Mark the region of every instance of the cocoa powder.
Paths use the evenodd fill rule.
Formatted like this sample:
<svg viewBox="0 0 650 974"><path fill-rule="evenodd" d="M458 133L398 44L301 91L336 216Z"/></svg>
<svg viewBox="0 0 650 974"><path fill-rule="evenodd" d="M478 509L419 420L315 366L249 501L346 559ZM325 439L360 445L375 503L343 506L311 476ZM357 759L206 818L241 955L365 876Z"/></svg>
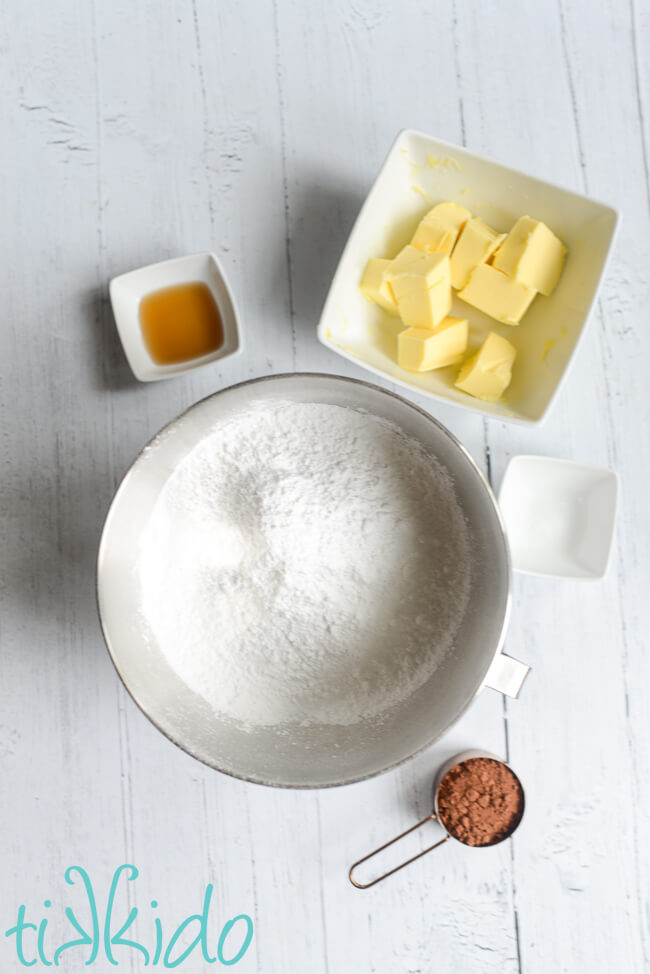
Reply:
<svg viewBox="0 0 650 974"><path fill-rule="evenodd" d="M461 762L447 772L441 782L438 793L438 818L449 834L468 846L490 846L509 836L519 822L523 813L523 794L520 783L512 771L500 761L488 758L478 757Z"/></svg>

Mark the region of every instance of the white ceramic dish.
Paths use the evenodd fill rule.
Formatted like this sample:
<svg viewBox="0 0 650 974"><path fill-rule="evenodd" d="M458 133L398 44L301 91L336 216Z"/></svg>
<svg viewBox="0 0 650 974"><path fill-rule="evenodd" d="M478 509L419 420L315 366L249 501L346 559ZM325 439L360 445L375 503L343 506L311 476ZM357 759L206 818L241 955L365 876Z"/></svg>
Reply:
<svg viewBox="0 0 650 974"><path fill-rule="evenodd" d="M620 215L611 207L498 164L461 148L408 129L398 135L360 212L339 263L317 329L322 343L361 367L419 393L502 420L532 425L540 424L546 416L581 338L610 254ZM452 314L470 319L470 352L476 348L491 329L512 340L518 351L512 382L501 403L484 403L457 390L453 385L458 366L416 375L401 369L396 362L396 337L402 324L363 297L358 284L369 257L392 257L409 241L420 218L432 206L443 199L458 202L499 230L508 231L518 217L525 214L543 220L566 243L569 252L561 280L550 298L538 295L519 327L501 325L455 297Z"/></svg>
<svg viewBox="0 0 650 974"><path fill-rule="evenodd" d="M205 364L238 354L242 349L237 310L224 273L216 256L211 253L200 253L168 260L140 268L112 279L109 288L111 302L118 331L129 364L136 378L145 382L178 376ZM220 312L224 331L224 342L218 349L206 355L173 365L161 365L153 361L144 341L139 318L139 304L146 294L159 289L189 282L202 282L208 286Z"/></svg>
<svg viewBox="0 0 650 974"><path fill-rule="evenodd" d="M505 523L514 570L529 574L571 578L600 579L606 574L611 551L617 502L618 478L613 471L569 461L537 456L519 456L512 458L506 470L499 496L499 502Z"/></svg>

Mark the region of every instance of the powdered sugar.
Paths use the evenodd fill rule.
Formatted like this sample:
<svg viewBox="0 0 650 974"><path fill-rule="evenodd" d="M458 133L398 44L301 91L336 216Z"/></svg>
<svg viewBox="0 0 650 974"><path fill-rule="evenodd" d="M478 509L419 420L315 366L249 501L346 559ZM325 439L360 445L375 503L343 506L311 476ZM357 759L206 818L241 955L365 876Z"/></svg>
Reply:
<svg viewBox="0 0 650 974"><path fill-rule="evenodd" d="M194 448L168 479L145 530L139 560L143 615L164 656L186 684L207 700L219 715L247 725L276 725L289 722L351 724L363 718L377 718L422 686L452 645L470 594L469 533L448 475L416 442L387 421L354 409L322 404L262 402L220 426Z"/></svg>

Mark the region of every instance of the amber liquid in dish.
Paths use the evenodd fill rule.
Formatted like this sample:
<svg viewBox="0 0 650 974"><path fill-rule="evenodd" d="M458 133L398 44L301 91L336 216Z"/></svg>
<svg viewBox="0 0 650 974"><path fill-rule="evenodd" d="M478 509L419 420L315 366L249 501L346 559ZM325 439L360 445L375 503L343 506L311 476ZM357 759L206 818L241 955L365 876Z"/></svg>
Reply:
<svg viewBox="0 0 650 974"><path fill-rule="evenodd" d="M202 357L218 349L224 342L223 324L217 305L208 286L201 282L190 282L160 289L145 295L140 304L139 315L144 341L153 361L160 365L171 365Z"/></svg>

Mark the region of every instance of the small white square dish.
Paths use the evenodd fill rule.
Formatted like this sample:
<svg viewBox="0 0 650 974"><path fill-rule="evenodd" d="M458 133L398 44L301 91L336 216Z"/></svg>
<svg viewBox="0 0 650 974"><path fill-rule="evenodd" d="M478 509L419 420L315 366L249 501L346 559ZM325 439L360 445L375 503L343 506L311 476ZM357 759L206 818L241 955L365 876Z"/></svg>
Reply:
<svg viewBox="0 0 650 974"><path fill-rule="evenodd" d="M581 339L605 269L620 217L612 207L513 170L456 146L407 129L398 135L360 212L341 257L320 318L317 335L324 345L369 371L413 391L501 420L536 426L544 420ZM412 236L423 214L442 200L460 204L500 232L507 232L521 215L528 215L547 224L569 249L559 284L549 297L538 295L518 327L500 324L454 296L450 315L470 319L469 355L477 349L489 331L496 331L515 345L517 353L512 380L501 401L491 403L474 398L454 387L458 365L422 373L402 370L396 362L397 336L403 324L363 296L358 285L370 257L393 258Z"/></svg>
<svg viewBox="0 0 650 974"><path fill-rule="evenodd" d="M129 365L138 380L145 382L178 376L205 364L238 354L242 346L236 306L224 273L216 256L207 252L172 259L143 267L126 273L112 279L109 286L110 299L117 328ZM218 310L223 334L221 343L208 353L168 364L161 364L154 359L146 343L140 318L140 309L143 298L165 288L173 288L179 284L204 284L209 290Z"/></svg>
<svg viewBox="0 0 650 974"><path fill-rule="evenodd" d="M506 470L499 494L499 503L504 519L514 570L528 574L568 578L601 579L606 574L611 552L617 503L618 477L613 471L571 461L539 456L524 455L511 458Z"/></svg>

